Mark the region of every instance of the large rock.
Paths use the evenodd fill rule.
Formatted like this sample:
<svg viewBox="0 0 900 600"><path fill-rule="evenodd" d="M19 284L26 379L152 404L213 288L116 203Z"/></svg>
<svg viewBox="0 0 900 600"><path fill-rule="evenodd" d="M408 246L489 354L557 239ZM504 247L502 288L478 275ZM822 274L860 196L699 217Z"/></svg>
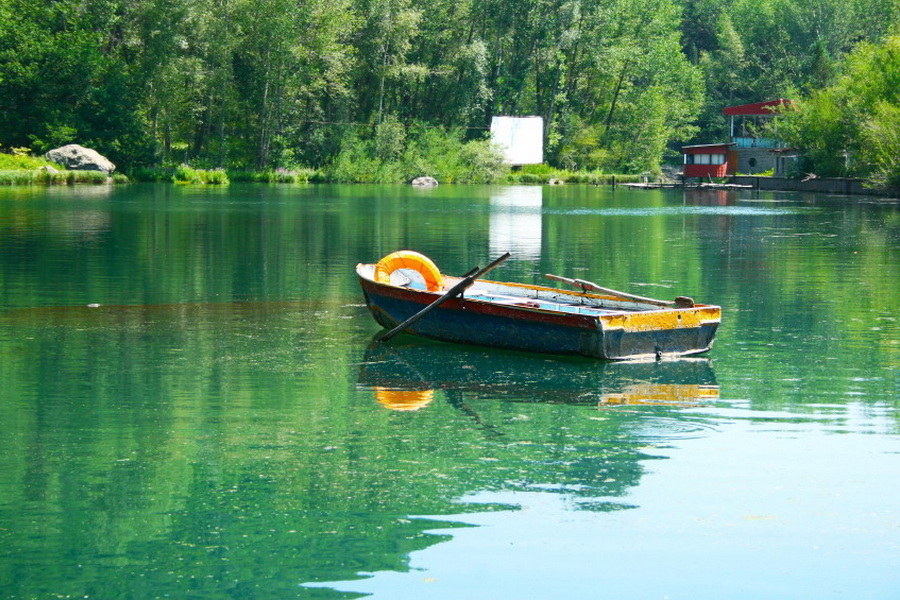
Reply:
<svg viewBox="0 0 900 600"><path fill-rule="evenodd" d="M434 178L429 176L422 176L414 179L411 183L413 186L422 187L434 187L438 185L438 181Z"/></svg>
<svg viewBox="0 0 900 600"><path fill-rule="evenodd" d="M86 148L77 144L70 144L51 150L45 154L45 158L66 168L72 170L86 170L99 171L109 174L114 171L116 167L113 163L93 149Z"/></svg>

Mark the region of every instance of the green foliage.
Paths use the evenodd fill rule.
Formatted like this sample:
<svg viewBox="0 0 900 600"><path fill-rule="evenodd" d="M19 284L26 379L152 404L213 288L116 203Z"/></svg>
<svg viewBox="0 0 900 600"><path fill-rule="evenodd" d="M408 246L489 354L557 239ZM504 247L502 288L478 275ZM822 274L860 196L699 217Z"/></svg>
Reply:
<svg viewBox="0 0 900 600"><path fill-rule="evenodd" d="M30 149L26 147L12 148L10 154L0 153L0 185L29 185L33 184L44 185L100 184L109 182L110 178L105 173L96 171L67 170L48 160L30 155ZM127 181L124 175L117 178L114 176L112 180L117 183Z"/></svg>
<svg viewBox="0 0 900 600"><path fill-rule="evenodd" d="M323 177L322 173L312 169L291 169L280 168L272 170L266 170L256 171L246 170L228 171L228 176L231 182L271 183L294 183L305 184L311 181L321 180Z"/></svg>
<svg viewBox="0 0 900 600"><path fill-rule="evenodd" d="M862 164L866 166L871 182L877 187L900 190L900 104L886 101L880 101L876 105L874 110L869 118L863 122L860 134L861 147L860 158Z"/></svg>
<svg viewBox="0 0 900 600"><path fill-rule="evenodd" d="M227 173L221 169L206 170L202 169L195 169L185 164L177 166L172 176L172 181L176 183L199 184L207 184L226 185L230 182Z"/></svg>
<svg viewBox="0 0 900 600"><path fill-rule="evenodd" d="M11 170L24 169L31 170L47 166L59 169L59 166L42 158L35 157L21 152L22 149L16 149L21 151L11 154L0 153L0 170Z"/></svg>
<svg viewBox="0 0 900 600"><path fill-rule="evenodd" d="M609 185L636 182L641 181L643 176L639 174L625 174L607 173L600 171L573 171L562 169L557 169L544 165L530 165L519 171L509 173L504 179L504 183L515 184L548 184L552 181L565 184Z"/></svg>
<svg viewBox="0 0 900 600"><path fill-rule="evenodd" d="M35 183L35 172L31 171L13 170L0 170L0 185L27 185Z"/></svg>
<svg viewBox="0 0 900 600"><path fill-rule="evenodd" d="M847 58L842 76L831 86L816 92L781 117L776 124L780 135L790 144L803 152L806 170L825 176L859 176L868 178L877 185L897 187L900 182L900 109L900 35L892 35L880 44L861 44Z"/></svg>
<svg viewBox="0 0 900 600"><path fill-rule="evenodd" d="M129 174L132 180L140 182L172 182L175 169L173 168L155 167L144 167L131 170Z"/></svg>
<svg viewBox="0 0 900 600"><path fill-rule="evenodd" d="M487 140L464 141L460 132L437 127L417 126L405 128L396 120L390 119L376 127L374 135L367 139L352 131L344 138L340 153L326 171L327 179L338 182L373 183L404 183L423 175L429 175L444 183L488 183L500 181L509 168L503 163L502 154Z"/></svg>
<svg viewBox="0 0 900 600"><path fill-rule="evenodd" d="M144 168L173 170L179 164L270 174L252 177L280 181L279 168L294 170L297 165L324 168L342 180L396 181L439 168L454 181L491 179L496 171L485 145L434 147L419 125L457 132L460 143L475 141L496 114L540 115L545 121L547 162L561 168L639 173L659 171L661 161L683 140L718 141L725 134L721 107L777 97L797 98L835 83L845 56L860 40L876 44L900 18L897 0L612 0L602 3L571 0L433 1L425 9L410 0L188 0L59 0L8 0L0 5L0 142L42 151L73 140L99 150L130 174Z"/></svg>
<svg viewBox="0 0 900 600"><path fill-rule="evenodd" d="M900 4L895 0L730 0L726 3L707 0L685 0L686 11L683 28L687 31L700 28L698 41L685 40L685 44L696 48L696 61L705 71L706 97L699 122L701 132L695 142L718 142L727 135L726 122L721 113L723 107L782 97L796 99L832 85L839 76L844 58L859 42L878 43L900 22Z"/></svg>
<svg viewBox="0 0 900 600"><path fill-rule="evenodd" d="M53 172L41 169L33 170L0 170L0 185L63 185L86 184L106 184L111 180L105 173L96 171L85 171L63 170ZM118 179L112 178L113 183L120 183L128 180L121 175Z"/></svg>

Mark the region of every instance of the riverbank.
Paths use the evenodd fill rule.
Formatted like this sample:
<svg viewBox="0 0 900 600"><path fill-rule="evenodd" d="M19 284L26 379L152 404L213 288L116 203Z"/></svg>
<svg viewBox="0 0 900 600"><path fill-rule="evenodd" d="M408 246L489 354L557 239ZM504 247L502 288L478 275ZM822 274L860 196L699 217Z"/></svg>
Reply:
<svg viewBox="0 0 900 600"><path fill-rule="evenodd" d="M512 185L526 184L549 185L576 184L603 185L613 185L643 181L644 176L636 174L616 174L588 171L572 171L557 169L544 165L531 165L515 171L508 171L497 179L469 182L465 183L494 183ZM282 168L261 170L227 169L222 170L227 181L218 181L215 183L292 183L296 184L315 183L373 183L355 178L343 177L338 173L327 170L300 167L291 169ZM136 170L129 175L132 180L142 182L158 182L177 181L199 183L213 183L196 180L190 181L178 172L211 173L221 170L186 169L180 168L145 168ZM398 179L378 183L405 184L412 180ZM436 177L439 184L457 183L452 178L445 179Z"/></svg>
<svg viewBox="0 0 900 600"><path fill-rule="evenodd" d="M124 175L119 173L108 175L103 171L73 170L65 169L54 163L42 158L19 154L0 154L0 185L62 185L85 184L124 183L129 179Z"/></svg>
<svg viewBox="0 0 900 600"><path fill-rule="evenodd" d="M858 178L822 178L794 179L785 177L737 175L730 178L730 183L756 190L767 191L787 191L852 195L885 195L893 197L900 195L900 190L878 189L868 186L866 180Z"/></svg>
<svg viewBox="0 0 900 600"><path fill-rule="evenodd" d="M117 173L108 178L104 173L93 171L72 171L42 165L32 168L0 169L0 185L46 185L84 183L92 184L107 183L110 179L115 183L133 182L178 183L221 185L232 183L268 183L291 184L328 183L369 183L364 181L348 181L324 170L303 168L294 169L240 170L212 169L196 169L185 166L166 168L141 168L126 175ZM508 173L492 183L511 185L561 185L566 184L611 185L640 182L645 178L641 175L594 172L565 171L539 165L540 169L525 169ZM410 181L398 181L380 183L406 184ZM454 181L442 181L438 178L440 184L455 183Z"/></svg>

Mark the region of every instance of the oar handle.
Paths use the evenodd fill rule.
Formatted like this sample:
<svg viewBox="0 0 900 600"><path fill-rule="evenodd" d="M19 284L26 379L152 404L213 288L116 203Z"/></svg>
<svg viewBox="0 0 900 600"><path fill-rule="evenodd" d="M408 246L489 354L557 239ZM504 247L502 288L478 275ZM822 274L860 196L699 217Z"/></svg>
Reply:
<svg viewBox="0 0 900 600"><path fill-rule="evenodd" d="M511 253L507 252L482 269L475 268L471 270L462 279L445 293L420 311L407 319L377 339L377 341L382 342L387 341L421 318L426 314L448 300L460 294L467 288L477 279L499 265L510 257Z"/></svg>
<svg viewBox="0 0 900 600"><path fill-rule="evenodd" d="M679 296L675 302L660 300L631 294L600 286L592 282L580 279L573 279L551 274L545 274L546 278L578 287L585 291L595 291L627 300L660 306L693 307L694 303L691 298Z"/></svg>

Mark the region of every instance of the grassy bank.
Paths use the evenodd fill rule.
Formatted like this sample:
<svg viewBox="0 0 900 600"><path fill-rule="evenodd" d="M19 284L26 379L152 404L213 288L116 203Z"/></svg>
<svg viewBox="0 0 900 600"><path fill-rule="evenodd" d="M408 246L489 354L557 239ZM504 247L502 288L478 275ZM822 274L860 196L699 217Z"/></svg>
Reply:
<svg viewBox="0 0 900 600"><path fill-rule="evenodd" d="M509 184L572 184L611 185L638 182L642 181L642 175L630 174L613 174L591 171L571 171L558 169L545 165L528 165L519 170L508 173L504 178L503 182Z"/></svg>
<svg viewBox="0 0 900 600"><path fill-rule="evenodd" d="M110 179L105 173L96 171L73 171L61 170L57 172L52 172L44 170L0 170L0 185L29 185L33 184L46 185L100 184L106 184ZM121 175L112 176L113 182L121 182L128 179Z"/></svg>
<svg viewBox="0 0 900 600"><path fill-rule="evenodd" d="M58 165L42 158L20 154L0 154L0 185L62 185L85 184L105 184L111 179L107 174L97 171L80 171L63 169ZM128 178L121 174L114 174L111 178L114 183L126 182Z"/></svg>
<svg viewBox="0 0 900 600"><path fill-rule="evenodd" d="M513 172L500 160L495 150L483 141L466 142L445 133L426 132L406 141L400 148L388 153L373 140L351 140L333 163L322 169L299 167L256 170L246 169L202 169L183 164L176 167L156 167L135 169L129 175L115 174L111 178L117 183L130 181L214 185L226 185L232 182L294 184L321 183L365 183L408 184L415 177L425 175L433 176L442 184L462 183L481 184L543 185L557 183L603 185L640 181L641 176L555 169L546 165L529 165ZM109 181L104 173L93 171L68 171L42 158L25 155L0 154L0 185L27 185L100 184Z"/></svg>
<svg viewBox="0 0 900 600"><path fill-rule="evenodd" d="M402 175L404 168L400 165L383 164L362 174L355 172L351 175L335 171L304 168L253 170L244 169L224 170L182 169L177 174L175 168L145 168L136 170L130 174L131 180L143 182L214 183L258 183L281 184L336 183L366 183L407 184L415 177ZM642 181L642 175L560 170L543 165L530 165L518 171L508 171L497 177L492 176L481 180L470 177L458 178L442 176L435 176L441 184L464 183L494 183L514 185L576 184L609 185ZM204 176L208 178L214 173L225 173L222 181L203 181ZM419 175L430 175L431 173L423 171ZM388 177L389 172L395 176Z"/></svg>

